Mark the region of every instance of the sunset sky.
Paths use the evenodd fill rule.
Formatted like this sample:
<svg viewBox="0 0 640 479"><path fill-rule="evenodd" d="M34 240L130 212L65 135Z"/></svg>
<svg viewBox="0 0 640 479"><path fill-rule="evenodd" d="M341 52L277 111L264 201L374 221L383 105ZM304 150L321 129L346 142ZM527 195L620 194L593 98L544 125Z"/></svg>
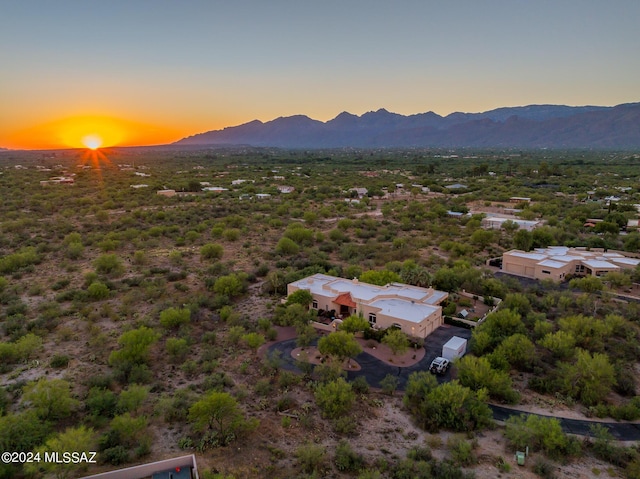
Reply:
<svg viewBox="0 0 640 479"><path fill-rule="evenodd" d="M100 135L105 146L168 143L193 134L258 119L263 121L299 113L325 122L345 110L358 115L381 107L404 115L431 111L444 115L455 111L478 112L500 107L532 104L607 105L640 101L640 2L636 0L412 0L401 1L355 0L249 0L227 1L205 0L0 0L0 147L17 148L81 147L85 135Z"/></svg>

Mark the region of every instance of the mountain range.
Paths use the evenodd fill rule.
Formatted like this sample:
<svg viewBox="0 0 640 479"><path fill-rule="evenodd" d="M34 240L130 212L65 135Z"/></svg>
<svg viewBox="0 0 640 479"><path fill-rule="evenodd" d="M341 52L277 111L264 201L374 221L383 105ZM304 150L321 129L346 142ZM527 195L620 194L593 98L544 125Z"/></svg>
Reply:
<svg viewBox="0 0 640 479"><path fill-rule="evenodd" d="M640 103L628 103L611 107L595 106L536 105L500 108L482 113L453 113L443 117L433 112L405 116L381 109L358 116L345 111L326 123L301 115L282 117L266 122L256 120L240 125L198 134L179 140L175 145L244 145L289 148L330 148L353 147L367 148L386 147L471 147L623 149L640 147Z"/></svg>

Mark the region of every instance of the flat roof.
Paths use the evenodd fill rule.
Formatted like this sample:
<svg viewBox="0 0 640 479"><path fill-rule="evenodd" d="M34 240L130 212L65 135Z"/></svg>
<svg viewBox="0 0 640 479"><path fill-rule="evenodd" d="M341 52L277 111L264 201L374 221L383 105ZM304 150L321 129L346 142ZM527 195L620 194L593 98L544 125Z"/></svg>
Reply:
<svg viewBox="0 0 640 479"><path fill-rule="evenodd" d="M610 258L610 261L617 263L634 266L636 266L640 263L640 259L623 257L616 257L614 258Z"/></svg>
<svg viewBox="0 0 640 479"><path fill-rule="evenodd" d="M518 251L512 251L514 252L505 253L512 256L520 257L540 261L541 261L547 258L547 256L543 254L535 253L530 253Z"/></svg>
<svg viewBox="0 0 640 479"><path fill-rule="evenodd" d="M400 283L391 283L384 286L380 286L318 273L308 277L291 283L293 285L301 289L307 289L313 294L317 294L323 296L336 296L346 293L350 293L354 301L370 301L380 296L393 295L403 298L408 301L416 301L425 304L437 304L448 295L448 293L430 288L426 288Z"/></svg>
<svg viewBox="0 0 640 479"><path fill-rule="evenodd" d="M549 260L544 260L537 264L544 267L547 267L557 269L564 268L566 265L566 263L557 261Z"/></svg>
<svg viewBox="0 0 640 479"><path fill-rule="evenodd" d="M595 260L583 260L583 264L588 267L594 269L619 269L619 267L607 261Z"/></svg>
<svg viewBox="0 0 640 479"><path fill-rule="evenodd" d="M380 313L396 318L415 323L419 323L427 317L440 309L437 307L421 303L410 302L410 301L399 299L379 299L370 304L370 306L376 308L380 308Z"/></svg>

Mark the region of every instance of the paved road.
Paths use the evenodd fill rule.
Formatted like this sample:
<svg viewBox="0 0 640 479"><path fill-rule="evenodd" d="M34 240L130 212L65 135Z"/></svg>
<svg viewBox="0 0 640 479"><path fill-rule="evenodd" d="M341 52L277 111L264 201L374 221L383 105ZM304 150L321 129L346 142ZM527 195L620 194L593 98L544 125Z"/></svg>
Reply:
<svg viewBox="0 0 640 479"><path fill-rule="evenodd" d="M471 332L465 329L452 326L443 326L430 335L425 342L426 353L423 359L413 366L407 367L392 366L383 362L364 352L358 355L355 359L361 366L361 371L348 371L347 376L350 381L361 375L365 377L370 386L380 388L380 381L389 374L397 376L399 380L398 390L404 390L409 376L412 372L428 370L431 361L441 353L442 345L453 336L470 338ZM590 427L594 424L599 424L607 428L613 437L621 441L640 441L640 424L636 423L598 422L594 421L558 418L564 431L573 434L587 436L591 435ZM274 351L280 351L284 369L301 373L296 361L291 355L291 351L296 348L296 339L290 339L271 345L268 349L268 355ZM490 405L495 421L504 421L514 415L528 415L529 413L512 408L496 405ZM437 376L439 383L451 380L449 371L445 376ZM544 417L554 417L548 416L540 415Z"/></svg>
<svg viewBox="0 0 640 479"><path fill-rule="evenodd" d="M599 424L607 428L614 438L621 441L636 441L640 440L640 424L636 423L614 422L605 422L582 420L563 418L557 418L560 422L563 430L568 433L585 436L591 436L591 426L595 424ZM524 415L532 414L515 409L496 405L489 405L493 412L495 421L504 421L511 416ZM553 417L555 416L539 415L543 417Z"/></svg>

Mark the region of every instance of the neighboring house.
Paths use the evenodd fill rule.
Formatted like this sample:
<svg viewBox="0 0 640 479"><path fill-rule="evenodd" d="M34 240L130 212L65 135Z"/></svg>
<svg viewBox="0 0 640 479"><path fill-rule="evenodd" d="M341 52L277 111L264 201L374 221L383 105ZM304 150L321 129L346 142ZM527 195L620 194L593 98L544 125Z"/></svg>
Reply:
<svg viewBox="0 0 640 479"><path fill-rule="evenodd" d="M447 299L448 293L428 288L424 288L398 283L391 283L384 286L379 286L360 282L356 279L350 280L322 274L316 274L288 284L288 295L300 289L308 290L313 297L312 308L327 311L335 311L336 316L346 317L356 314L366 317L375 329L384 329L395 326L410 336L424 338L443 324L441 303Z"/></svg>
<svg viewBox="0 0 640 479"><path fill-rule="evenodd" d="M172 189L165 189L163 190L159 190L157 191L157 195L169 197L172 197L176 195L176 191Z"/></svg>
<svg viewBox="0 0 640 479"><path fill-rule="evenodd" d="M603 276L610 272L636 268L640 263L640 259L626 257L619 253L590 251L578 248L570 248L562 246L535 249L532 253L518 250L513 250L503 254L502 268L504 272L520 276L537 279L550 279L558 281L564 280L568 275L579 276Z"/></svg>
<svg viewBox="0 0 640 479"><path fill-rule="evenodd" d="M489 216L481 219L481 227L485 229L501 229L503 225L506 221L510 221L518 225L518 228L524 230L531 231L538 227L542 226L544 224L540 221L535 221L523 220L518 218L512 217L513 218L505 217Z"/></svg>
<svg viewBox="0 0 640 479"><path fill-rule="evenodd" d="M349 192L355 192L360 199L368 194L368 190L367 188L359 187L354 187L349 190Z"/></svg>
<svg viewBox="0 0 640 479"><path fill-rule="evenodd" d="M223 187L211 186L207 187L202 188L202 191L209 192L213 192L220 193L218 192L228 191L228 189Z"/></svg>
<svg viewBox="0 0 640 479"><path fill-rule="evenodd" d="M53 184L68 184L73 185L75 181L72 177L53 177L48 180L39 181L42 186L45 186Z"/></svg>
<svg viewBox="0 0 640 479"><path fill-rule="evenodd" d="M150 478L155 479L199 479L199 477L195 455L188 455L170 459L144 464L97 474L89 476L86 476L82 479L146 479Z"/></svg>
<svg viewBox="0 0 640 479"><path fill-rule="evenodd" d="M291 186L277 186L278 191L283 194L288 194L293 192L294 190L295 192L295 188Z"/></svg>

